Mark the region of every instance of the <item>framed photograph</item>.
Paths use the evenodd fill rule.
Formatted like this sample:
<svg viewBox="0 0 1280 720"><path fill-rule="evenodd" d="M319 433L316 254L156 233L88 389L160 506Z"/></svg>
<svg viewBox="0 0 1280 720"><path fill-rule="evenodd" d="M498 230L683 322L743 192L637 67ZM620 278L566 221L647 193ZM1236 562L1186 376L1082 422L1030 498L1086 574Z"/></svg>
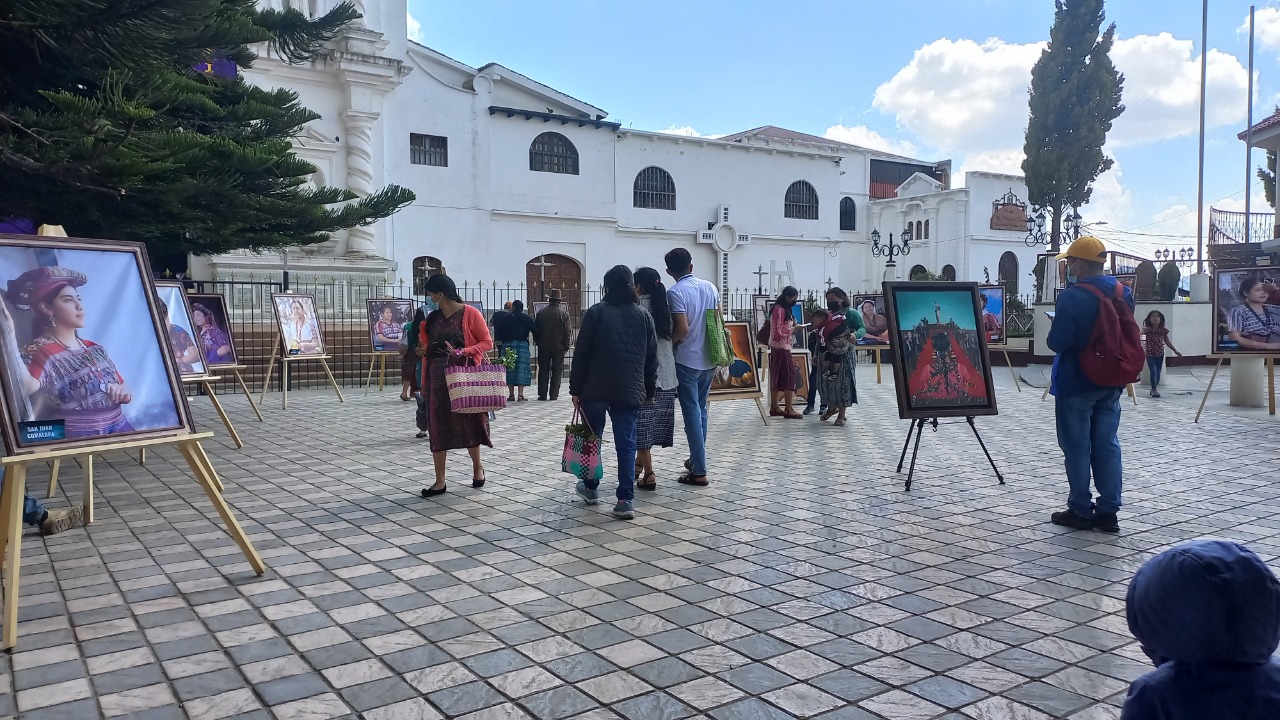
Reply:
<svg viewBox="0 0 1280 720"><path fill-rule="evenodd" d="M749 399L762 397L760 378L754 364L754 335L750 323L742 321L731 321L724 324L730 337L734 358L729 367L718 369L713 376L709 396L709 400Z"/></svg>
<svg viewBox="0 0 1280 720"><path fill-rule="evenodd" d="M865 336L857 341L857 345L887 345L889 341L889 327L885 309L884 299L883 295L861 295L852 297L852 308L860 313L866 330Z"/></svg>
<svg viewBox="0 0 1280 720"><path fill-rule="evenodd" d="M978 289L982 313L982 330L986 338L988 346L1003 346L1007 344L1004 328L1006 323L1005 287L1001 285L980 285Z"/></svg>
<svg viewBox="0 0 1280 720"><path fill-rule="evenodd" d="M181 376L185 378L207 376L202 350L196 339L195 326L182 282L174 281L154 281L162 318L166 321L169 344Z"/></svg>
<svg viewBox="0 0 1280 720"><path fill-rule="evenodd" d="M366 300L368 328L372 351L376 353L391 353L398 354L402 352L400 345L403 335L403 326L411 320L413 312L412 301L407 299L377 298Z"/></svg>
<svg viewBox="0 0 1280 720"><path fill-rule="evenodd" d="M753 295L751 299L752 303L752 321L751 328L753 337L756 332L761 328L768 317L772 306L773 299L766 295Z"/></svg>
<svg viewBox="0 0 1280 720"><path fill-rule="evenodd" d="M1118 282L1128 287L1134 298L1136 298L1136 274L1122 274L1114 276Z"/></svg>
<svg viewBox="0 0 1280 720"><path fill-rule="evenodd" d="M278 326L286 353L291 356L324 354L324 344L315 306L314 296L307 294L273 294L272 298Z"/></svg>
<svg viewBox="0 0 1280 720"><path fill-rule="evenodd" d="M532 316L536 318L537 315L544 309L550 306L550 303L545 301L533 302L533 311Z"/></svg>
<svg viewBox="0 0 1280 720"><path fill-rule="evenodd" d="M91 446L133 437L179 435L191 432L191 419L169 343L168 321L161 316L145 250L141 244L72 238L0 235L0 427L8 454L31 453L50 446Z"/></svg>
<svg viewBox="0 0 1280 720"><path fill-rule="evenodd" d="M238 365L237 357L224 296L220 294L188 294L195 331L195 337L202 350L206 367L209 371L218 368Z"/></svg>
<svg viewBox="0 0 1280 720"><path fill-rule="evenodd" d="M905 419L994 415L997 411L985 334L983 330L978 283L968 282L914 282L885 282L883 286L891 331L892 362L900 417Z"/></svg>
<svg viewBox="0 0 1280 720"><path fill-rule="evenodd" d="M810 389L809 385L811 366L811 355L807 349L793 349L791 352L792 361L795 367L797 375L797 387L795 394L797 401L801 401L807 397Z"/></svg>
<svg viewBox="0 0 1280 720"><path fill-rule="evenodd" d="M1280 354L1280 292L1276 281L1280 274L1276 268L1214 269L1213 274L1213 291L1212 296L1214 325L1213 350L1214 354L1231 353Z"/></svg>

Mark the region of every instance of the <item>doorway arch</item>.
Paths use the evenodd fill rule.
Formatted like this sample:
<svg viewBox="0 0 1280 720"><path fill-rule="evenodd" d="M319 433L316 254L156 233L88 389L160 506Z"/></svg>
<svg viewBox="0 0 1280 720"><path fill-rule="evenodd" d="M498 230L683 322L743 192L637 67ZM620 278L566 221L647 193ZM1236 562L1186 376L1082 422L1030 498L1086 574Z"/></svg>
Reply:
<svg viewBox="0 0 1280 720"><path fill-rule="evenodd" d="M560 254L547 254L535 256L526 262L526 284L528 299L528 307L533 308L535 303L544 303L547 291L554 289L559 290L573 322L576 327L582 302L582 288L583 268L575 259Z"/></svg>
<svg viewBox="0 0 1280 720"><path fill-rule="evenodd" d="M1010 251L1006 251L1001 255L998 266L998 272L997 283L1001 285L1005 286L1007 294L1015 296L1018 294L1018 283L1019 263L1016 254Z"/></svg>
<svg viewBox="0 0 1280 720"><path fill-rule="evenodd" d="M434 275L445 274L445 269L440 259L430 256L418 256L412 262L413 294L419 296L425 295L425 284L428 278Z"/></svg>

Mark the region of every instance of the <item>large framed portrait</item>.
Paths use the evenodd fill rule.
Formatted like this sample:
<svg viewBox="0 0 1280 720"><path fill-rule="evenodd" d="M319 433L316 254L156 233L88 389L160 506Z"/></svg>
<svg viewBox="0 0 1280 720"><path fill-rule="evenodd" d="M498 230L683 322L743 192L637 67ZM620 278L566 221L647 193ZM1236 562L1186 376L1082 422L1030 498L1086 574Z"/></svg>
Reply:
<svg viewBox="0 0 1280 720"><path fill-rule="evenodd" d="M989 415L997 413L986 339L982 324L978 284L971 282L885 282L883 286L891 331L892 362L900 417L905 419Z"/></svg>
<svg viewBox="0 0 1280 720"><path fill-rule="evenodd" d="M1280 269L1264 268L1218 269L1213 270L1213 292L1212 296L1214 323L1213 350L1214 354L1235 353L1247 353L1280 355L1280 292L1276 281L1280 274Z"/></svg>
<svg viewBox="0 0 1280 720"><path fill-rule="evenodd" d="M201 347L196 339L196 332L184 287L180 281L155 281L156 292L162 318L166 321L169 344L176 362L180 376L185 378L206 376L207 372Z"/></svg>
<svg viewBox="0 0 1280 720"><path fill-rule="evenodd" d="M168 322L160 313L146 253L142 244L68 238L0 235L0 415L4 446L9 454L30 453L49 446L89 446L128 438L188 434L191 430L191 420L173 354L168 351Z"/></svg>
<svg viewBox="0 0 1280 720"><path fill-rule="evenodd" d="M187 295L191 305L191 310L196 339L202 350L206 367L211 370L216 368L239 365L224 296L220 294L198 294L192 293Z"/></svg>
<svg viewBox="0 0 1280 720"><path fill-rule="evenodd" d="M810 388L809 382L811 371L811 355L807 349L793 349L791 352L791 357L797 376L797 387L795 393L797 399L807 399Z"/></svg>
<svg viewBox="0 0 1280 720"><path fill-rule="evenodd" d="M1007 338L1005 334L1006 320L1005 287L1001 285L980 285L978 289L981 307L982 331L989 346L1003 346L1007 344Z"/></svg>
<svg viewBox="0 0 1280 720"><path fill-rule="evenodd" d="M291 356L324 355L324 344L322 334L315 307L314 296L307 294L273 294L272 298L278 326L286 353Z"/></svg>
<svg viewBox="0 0 1280 720"><path fill-rule="evenodd" d="M410 321L413 312L412 301L407 299L380 298L366 300L367 309L368 330L373 353L401 353L400 344L403 338L403 326Z"/></svg>
<svg viewBox="0 0 1280 720"><path fill-rule="evenodd" d="M889 329L887 317L885 311L884 296L878 295L859 295L852 298L852 309L860 313L866 332L863 338L857 341L857 345L887 345L889 341Z"/></svg>
<svg viewBox="0 0 1280 720"><path fill-rule="evenodd" d="M734 358L729 367L717 369L713 376L709 396L709 400L749 399L762 397L760 378L754 364L754 336L749 322L741 321L725 322L725 327L730 339Z"/></svg>

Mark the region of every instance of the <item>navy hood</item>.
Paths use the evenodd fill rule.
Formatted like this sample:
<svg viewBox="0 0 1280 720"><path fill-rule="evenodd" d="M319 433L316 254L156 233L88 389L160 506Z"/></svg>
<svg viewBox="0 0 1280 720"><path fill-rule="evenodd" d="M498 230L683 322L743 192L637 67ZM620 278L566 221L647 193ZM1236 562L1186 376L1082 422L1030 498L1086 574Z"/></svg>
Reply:
<svg viewBox="0 0 1280 720"><path fill-rule="evenodd" d="M1201 665L1258 665L1266 663L1280 644L1280 582L1260 558L1240 544L1219 540L1202 540L1180 545L1155 556L1136 573L1128 588L1126 603L1129 629L1157 665L1172 661Z"/></svg>

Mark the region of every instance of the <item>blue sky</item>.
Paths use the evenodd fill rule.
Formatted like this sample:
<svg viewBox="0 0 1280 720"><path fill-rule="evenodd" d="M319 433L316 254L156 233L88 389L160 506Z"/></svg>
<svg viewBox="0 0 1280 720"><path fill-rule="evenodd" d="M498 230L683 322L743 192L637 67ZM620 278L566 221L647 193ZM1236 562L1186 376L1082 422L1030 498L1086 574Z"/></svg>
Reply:
<svg viewBox="0 0 1280 720"><path fill-rule="evenodd" d="M1052 24L1052 0L799 0L788 3L758 1L606 3L567 0L543 3L479 0L467 3L409 0L410 13L420 25L420 42L472 66L495 61L608 111L613 120L638 129L724 134L768 124L900 152L924 159L953 159L955 168L1018 172L1030 69ZM1106 147L1118 167L1098 180L1093 204L1082 212L1087 222L1107 222L1095 230L1118 247L1145 254L1156 247L1194 245L1201 4L1192 0L1126 0L1107 3L1108 21L1117 23L1116 63L1126 75L1126 114L1119 119ZM1212 0L1210 10L1209 96L1205 204L1243 210L1245 162L1243 143L1234 136L1245 127L1247 67L1247 2ZM1259 30L1255 61L1255 123L1280 102L1280 2L1259 2ZM1255 183L1254 211L1267 209Z"/></svg>

